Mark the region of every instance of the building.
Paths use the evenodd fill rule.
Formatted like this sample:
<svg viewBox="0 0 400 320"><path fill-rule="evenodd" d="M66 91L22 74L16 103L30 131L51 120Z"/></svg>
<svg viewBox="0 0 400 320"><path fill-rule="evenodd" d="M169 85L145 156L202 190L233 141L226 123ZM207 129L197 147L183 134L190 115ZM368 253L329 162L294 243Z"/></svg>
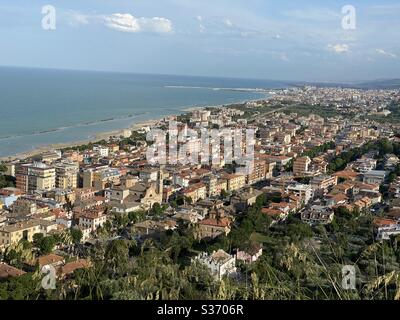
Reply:
<svg viewBox="0 0 400 320"><path fill-rule="evenodd" d="M115 168L103 167L100 168L89 168L83 172L83 188L94 188L97 190L102 190L109 186L120 183L120 171Z"/></svg>
<svg viewBox="0 0 400 320"><path fill-rule="evenodd" d="M209 238L213 239L221 235L228 235L231 230L231 220L228 218L223 216L218 212L216 210L212 210L209 215L209 217L199 222L195 231L195 238L200 240L201 239Z"/></svg>
<svg viewBox="0 0 400 320"><path fill-rule="evenodd" d="M313 177L313 178L310 182L310 184L314 189L317 193L324 194L328 192L330 188L336 186L338 182L338 178L336 176L322 175L320 176Z"/></svg>
<svg viewBox="0 0 400 320"><path fill-rule="evenodd" d="M26 193L31 193L37 190L50 190L55 188L56 184L56 173L55 168L46 164L38 162L35 162L31 164L21 164L16 167L16 187L22 191Z"/></svg>
<svg viewBox="0 0 400 320"><path fill-rule="evenodd" d="M262 255L263 249L262 251L262 246L259 244L252 244L247 248L242 250L238 249L237 248L236 255L236 259L240 261L244 261L246 263L252 263L258 260L258 258Z"/></svg>
<svg viewBox="0 0 400 320"><path fill-rule="evenodd" d="M334 217L334 213L333 208L316 205L315 205L310 208L305 210L301 213L301 219L302 221L313 225L314 224L328 224L332 222Z"/></svg>
<svg viewBox="0 0 400 320"><path fill-rule="evenodd" d="M90 229L91 231L95 231L100 227L102 227L107 220L107 217L102 210L89 210L91 211L84 212L79 218L79 227L85 229Z"/></svg>
<svg viewBox="0 0 400 320"><path fill-rule="evenodd" d="M7 208L9 208L21 195L21 191L18 189L10 187L6 188L0 189L0 203L1 203Z"/></svg>
<svg viewBox="0 0 400 320"><path fill-rule="evenodd" d="M194 184L191 186L183 190L183 195L186 197L191 199L193 203L206 198L207 193L207 189L205 184L200 182L201 183Z"/></svg>
<svg viewBox="0 0 400 320"><path fill-rule="evenodd" d="M363 182L367 184L379 184L377 185L383 184L386 178L387 174L387 172L386 171L378 170L370 170L372 171L365 172L363 178Z"/></svg>
<svg viewBox="0 0 400 320"><path fill-rule="evenodd" d="M268 173L268 176L270 172L269 168L269 164L265 161L261 160L255 160L251 172L247 177L247 184L253 184L260 181L265 180L265 179Z"/></svg>
<svg viewBox="0 0 400 320"><path fill-rule="evenodd" d="M286 191L289 195L293 195L300 198L302 203L304 204L308 204L313 197L314 194L313 189L310 185L307 185L298 183L296 184L291 184L286 187Z"/></svg>
<svg viewBox="0 0 400 320"><path fill-rule="evenodd" d="M70 189L77 188L78 184L78 179L79 165L75 163L60 163L55 165L56 177L56 187L58 188L65 189L72 188Z"/></svg>
<svg viewBox="0 0 400 320"><path fill-rule="evenodd" d="M100 145L96 145L94 146L93 147L93 151L94 151L100 155L102 157L108 157L109 155L109 148L105 146Z"/></svg>
<svg viewBox="0 0 400 320"><path fill-rule="evenodd" d="M16 277L18 277L24 274L25 274L25 272L21 270L2 262L0 262L0 281L6 279Z"/></svg>
<svg viewBox="0 0 400 320"><path fill-rule="evenodd" d="M235 191L242 188L246 185L246 178L244 175L236 174L226 174L222 176L222 179L225 179L227 182L227 191L231 191L229 192Z"/></svg>
<svg viewBox="0 0 400 320"><path fill-rule="evenodd" d="M378 218L373 221L374 227L376 234L376 239L380 241L381 240L389 240L391 235L392 236L396 236L400 234L400 226L399 221L391 219L379 218Z"/></svg>
<svg viewBox="0 0 400 320"><path fill-rule="evenodd" d="M386 155L385 156L385 160L384 158L385 164L385 169L388 170L393 170L398 165L400 161L398 157L396 155L392 154L388 154Z"/></svg>
<svg viewBox="0 0 400 320"><path fill-rule="evenodd" d="M251 206L256 203L257 197L263 194L263 192L261 191L253 188L249 188L240 192L239 192L231 198L231 205L235 208L236 212L244 212L250 206Z"/></svg>
<svg viewBox="0 0 400 320"><path fill-rule="evenodd" d="M193 262L197 261L204 265L208 268L215 279L220 280L225 276L231 276L236 274L236 257L232 256L221 249L210 254L204 252L199 255L191 261Z"/></svg>
<svg viewBox="0 0 400 320"><path fill-rule="evenodd" d="M50 221L39 219L32 219L27 221L6 226L0 229L0 248L5 248L13 244L17 243L21 240L24 239L30 242L34 241L33 240L33 236L38 233L42 233L46 236L48 232L57 229L57 225L54 221Z"/></svg>
<svg viewBox="0 0 400 320"><path fill-rule="evenodd" d="M307 156L305 157L300 157L294 160L293 165L293 173L296 175L305 175L309 172L309 168L311 164L311 159Z"/></svg>

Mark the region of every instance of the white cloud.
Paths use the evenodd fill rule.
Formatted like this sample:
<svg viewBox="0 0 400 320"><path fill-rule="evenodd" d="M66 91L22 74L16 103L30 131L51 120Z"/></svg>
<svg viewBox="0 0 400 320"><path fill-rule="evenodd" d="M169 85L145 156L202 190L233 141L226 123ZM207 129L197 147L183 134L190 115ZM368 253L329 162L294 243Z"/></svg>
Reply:
<svg viewBox="0 0 400 320"><path fill-rule="evenodd" d="M232 20L226 19L225 18L224 23L225 25L229 27L232 27L233 25L234 24L230 21Z"/></svg>
<svg viewBox="0 0 400 320"><path fill-rule="evenodd" d="M333 45L331 44L327 46L327 48L328 50L338 54L349 52L350 49L348 45L346 44L337 44Z"/></svg>
<svg viewBox="0 0 400 320"><path fill-rule="evenodd" d="M309 20L322 22L323 21L328 21L336 20L340 19L341 15L340 16L340 11L337 12L330 9L324 8L303 8L305 9L300 9L288 11L284 13L287 16L295 19L304 20Z"/></svg>
<svg viewBox="0 0 400 320"><path fill-rule="evenodd" d="M86 15L76 11L71 10L67 12L66 13L68 22L70 26L76 27L89 24L89 21L90 17Z"/></svg>
<svg viewBox="0 0 400 320"><path fill-rule="evenodd" d="M201 22L202 20L203 22L203 17L199 15L199 16L196 17L197 20Z"/></svg>
<svg viewBox="0 0 400 320"><path fill-rule="evenodd" d="M104 16L104 21L107 27L120 31L125 32L129 32L136 33L143 32L166 33L170 33L173 31L173 27L172 23L169 19L165 18L155 17L151 18L147 18L143 17L137 18L130 14L116 13L108 16Z"/></svg>
<svg viewBox="0 0 400 320"><path fill-rule="evenodd" d="M376 52L381 55L392 58L397 58L397 55L393 53L385 51L384 49L376 49Z"/></svg>

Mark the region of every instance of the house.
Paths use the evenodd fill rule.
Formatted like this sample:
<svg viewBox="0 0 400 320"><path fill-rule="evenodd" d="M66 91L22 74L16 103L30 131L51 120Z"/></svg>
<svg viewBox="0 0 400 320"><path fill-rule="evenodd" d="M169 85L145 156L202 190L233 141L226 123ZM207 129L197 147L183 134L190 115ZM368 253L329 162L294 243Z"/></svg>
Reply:
<svg viewBox="0 0 400 320"><path fill-rule="evenodd" d="M362 197L354 202L354 205L360 210L366 209L372 206L372 200L367 197Z"/></svg>
<svg viewBox="0 0 400 320"><path fill-rule="evenodd" d="M220 212L214 210L210 212L209 217L199 222L195 231L195 239L215 238L223 234L228 235L231 230L231 221L228 217L222 216Z"/></svg>
<svg viewBox="0 0 400 320"><path fill-rule="evenodd" d="M6 208L10 208L13 204L14 202L18 200L18 199L22 194L22 193L19 189L8 187L10 188L6 188L0 189L0 202L3 203Z"/></svg>
<svg viewBox="0 0 400 320"><path fill-rule="evenodd" d="M178 227L176 221L172 220L158 221L148 220L146 220L141 222L133 224L133 229L136 233L138 237L142 239L149 238L158 238L161 234L161 233L166 231L169 230L174 230Z"/></svg>
<svg viewBox="0 0 400 320"><path fill-rule="evenodd" d="M231 197L231 205L235 208L236 212L244 212L249 207L256 203L257 198L261 195L263 194L263 192L259 190L253 188L249 188L239 192L235 195Z"/></svg>
<svg viewBox="0 0 400 320"><path fill-rule="evenodd" d="M378 218L373 221L374 228L376 233L376 239L379 240L389 240L391 235L399 235L400 233L400 226L399 221L397 221L392 219L382 218Z"/></svg>
<svg viewBox="0 0 400 320"><path fill-rule="evenodd" d="M324 175L320 175L320 176L313 177L313 178L310 183L310 185L314 188L315 192L321 195L326 194L329 190L331 188L337 185L338 180L337 176Z"/></svg>
<svg viewBox="0 0 400 320"><path fill-rule="evenodd" d="M363 178L363 182L367 184L376 184L380 185L383 184L386 178L387 174L387 172L382 170L370 170L372 171L365 172Z"/></svg>
<svg viewBox="0 0 400 320"><path fill-rule="evenodd" d="M312 225L315 224L328 224L332 222L334 217L334 212L332 208L323 206L315 205L314 204L311 208L304 210L301 214L301 220Z"/></svg>
<svg viewBox="0 0 400 320"><path fill-rule="evenodd" d="M352 170L344 170L335 173L332 175L340 179L347 180L356 181L358 178L360 174L359 173Z"/></svg>
<svg viewBox="0 0 400 320"><path fill-rule="evenodd" d="M25 274L25 272L21 270L2 262L0 262L0 280L8 279L9 278L18 277L24 274Z"/></svg>
<svg viewBox="0 0 400 320"><path fill-rule="evenodd" d="M262 254L263 250L262 249L262 245L257 243L253 243L255 244L251 244L248 248L242 250L238 249L237 248L236 255L236 259L240 261L244 261L246 263L252 263L258 260L258 259Z"/></svg>
<svg viewBox="0 0 400 320"><path fill-rule="evenodd" d="M82 212L84 213L79 217L79 227L83 228L84 229L90 229L92 232L97 230L100 226L101 228L107 220L107 217L103 210L89 210L89 211Z"/></svg>
<svg viewBox="0 0 400 320"><path fill-rule="evenodd" d="M141 203L135 202L125 202L121 203L117 203L112 206L112 211L116 213L123 214L128 214L128 213L141 211L143 208Z"/></svg>
<svg viewBox="0 0 400 320"><path fill-rule="evenodd" d="M205 251L192 260L192 262L198 261L200 263L204 265L208 268L215 279L220 280L225 276L231 276L236 274L236 257L232 256L221 249L217 250L219 251L215 251L211 254L205 253Z"/></svg>
<svg viewBox="0 0 400 320"><path fill-rule="evenodd" d="M32 242L33 240L33 236L38 233L41 233L46 236L51 230L57 229L57 225L55 221L50 221L39 219L30 219L22 222L4 226L0 230L0 248L6 248L9 246L18 242L22 239Z"/></svg>
<svg viewBox="0 0 400 320"><path fill-rule="evenodd" d="M293 184L289 184L286 188L286 192L290 195L294 195L301 198L303 203L304 204L308 204L313 197L314 195L313 188L309 185L297 183Z"/></svg>
<svg viewBox="0 0 400 320"><path fill-rule="evenodd" d="M326 202L326 205L331 207L335 206L339 206L344 205L348 202L349 198L342 192L334 192L336 193L332 193L328 194L325 198Z"/></svg>
<svg viewBox="0 0 400 320"><path fill-rule="evenodd" d="M92 266L91 262L87 259L78 259L78 260L67 263L59 268L58 275L58 277L63 278L67 278L73 274L76 270L83 269L87 269L91 267Z"/></svg>
<svg viewBox="0 0 400 320"><path fill-rule="evenodd" d="M275 220L284 220L287 218L288 214L282 211L277 209L267 208L262 208L261 211L262 213L267 215L270 217Z"/></svg>
<svg viewBox="0 0 400 320"><path fill-rule="evenodd" d="M386 154L384 159L385 165L385 169L388 170L393 170L398 165L400 161L398 157L396 155L392 154Z"/></svg>
<svg viewBox="0 0 400 320"><path fill-rule="evenodd" d="M65 258L61 256L54 254L49 254L47 255L38 257L38 258L34 260L33 266L39 266L39 268L42 268L44 266L49 265L54 267L55 268L64 264L65 262Z"/></svg>

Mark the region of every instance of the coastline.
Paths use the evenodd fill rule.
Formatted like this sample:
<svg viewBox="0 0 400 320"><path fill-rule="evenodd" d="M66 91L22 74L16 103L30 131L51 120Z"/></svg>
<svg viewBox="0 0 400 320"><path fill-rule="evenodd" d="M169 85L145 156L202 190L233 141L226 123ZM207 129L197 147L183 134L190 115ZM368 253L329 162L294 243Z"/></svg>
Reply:
<svg viewBox="0 0 400 320"><path fill-rule="evenodd" d="M102 140L106 140L113 136L117 136L122 135L124 130L131 130L133 131L138 130L144 126L153 125L162 119L153 119L142 121L138 123L134 123L129 127L124 128L117 130L97 133L93 138L74 141L63 143L59 143L49 144L42 147L36 148L34 150L18 153L14 155L0 157L0 161L10 161L21 160L32 157L38 154L54 150L67 148L72 147L76 147L90 143L95 143Z"/></svg>
<svg viewBox="0 0 400 320"><path fill-rule="evenodd" d="M123 134L124 130L128 130L135 131L141 129L142 127L155 125L159 121L168 116L177 116L186 113L193 112L197 110L202 110L206 108L215 108L228 107L237 104L243 104L247 102L258 101L263 101L268 98L268 94L262 99L255 99L240 101L232 103L218 105L214 105L192 106L182 109L180 114L170 115L163 115L156 119L151 119L138 122L137 123L133 122L129 127L125 127L117 130L101 132L97 133L94 137L87 139L80 140L62 143L47 144L41 147L36 148L32 150L18 153L13 155L4 156L0 157L0 161L4 162L8 162L26 159L42 153L52 151L52 150L63 149L72 147L76 147L90 143L95 143L102 140L107 140L111 137L115 136L119 136Z"/></svg>

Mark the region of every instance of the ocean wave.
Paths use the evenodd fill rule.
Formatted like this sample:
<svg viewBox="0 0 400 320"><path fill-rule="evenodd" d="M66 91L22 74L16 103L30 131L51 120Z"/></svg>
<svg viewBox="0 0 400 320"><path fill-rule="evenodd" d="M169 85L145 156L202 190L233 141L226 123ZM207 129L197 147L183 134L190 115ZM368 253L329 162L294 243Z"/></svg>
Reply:
<svg viewBox="0 0 400 320"><path fill-rule="evenodd" d="M135 118L142 115L148 114L150 112L139 112L141 113L130 114L122 116L102 119L90 121L83 122L68 126L35 131L28 133L19 134L3 136L0 136L0 140L5 140L17 138L34 135L40 135L58 132L70 129L82 127L95 125L107 122L108 122L131 119L131 118Z"/></svg>

